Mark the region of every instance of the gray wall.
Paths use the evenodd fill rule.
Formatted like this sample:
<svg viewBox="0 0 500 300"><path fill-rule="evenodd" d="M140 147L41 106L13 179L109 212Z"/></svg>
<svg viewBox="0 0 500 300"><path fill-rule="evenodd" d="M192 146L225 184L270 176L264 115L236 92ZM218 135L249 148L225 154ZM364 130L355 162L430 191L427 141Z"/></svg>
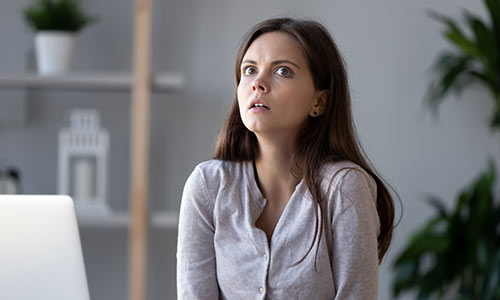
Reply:
<svg viewBox="0 0 500 300"><path fill-rule="evenodd" d="M151 154L151 209L178 208L184 181L196 163L210 158L215 136L233 97L233 59L241 36L252 25L265 18L284 15L313 18L322 22L330 29L346 60L352 90L354 115L361 141L369 157L382 176L395 187L402 199L405 214L395 232L393 245L380 269L380 299L390 299L389 286L391 279L390 264L410 233L431 215L432 211L423 201L427 192L446 200L450 206L458 191L486 166L486 158L492 156L498 161L498 136L490 134L486 126L493 103L486 91L480 88L467 90L461 98L451 97L440 107L440 120L434 121L422 103L424 92L431 79L428 70L438 51L448 47L440 35L441 26L425 16L425 9L430 8L458 17L462 6L484 16L486 12L479 1L454 0L432 1L404 1L396 0L362 1L358 0L320 1L283 0L279 1L209 1L193 0L179 1L155 0L154 5L153 50L153 71L174 70L184 72L188 83L184 91L173 94L154 94L152 101ZM21 169L26 193L56 193L57 130L67 124L67 112L73 108L96 108L101 112L102 126L110 131L111 140L109 204L117 211L128 207L129 106L130 94L123 93L33 90L26 92L26 121L0 126L0 164L14 164ZM87 0L86 5L91 13L99 15L100 22L81 32L74 67L78 71L99 70L130 71L132 48L132 1L109 0L105 1ZM98 300L126 299L127 232L123 229L83 229L81 233L92 299ZM23 23L20 12L29 0L1 0L0 5L0 72L21 71L29 67L33 49L32 34ZM148 299L175 299L175 256L176 230L151 230Z"/></svg>

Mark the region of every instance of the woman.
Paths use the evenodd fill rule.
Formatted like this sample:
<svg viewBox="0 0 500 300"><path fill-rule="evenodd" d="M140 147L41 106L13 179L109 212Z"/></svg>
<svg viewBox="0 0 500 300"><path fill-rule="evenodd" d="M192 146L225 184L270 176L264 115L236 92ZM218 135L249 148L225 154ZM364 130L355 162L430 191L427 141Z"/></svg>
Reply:
<svg viewBox="0 0 500 300"><path fill-rule="evenodd" d="M352 119L347 77L341 56L327 30L315 21L278 18L264 21L256 25L243 40L236 59L235 68L237 93L230 113L219 135L214 159L198 165L190 175L184 188L180 211L177 257L177 285L178 299L377 299L378 267L390 244L393 228L394 210L392 197L382 181L368 165L358 144Z"/></svg>

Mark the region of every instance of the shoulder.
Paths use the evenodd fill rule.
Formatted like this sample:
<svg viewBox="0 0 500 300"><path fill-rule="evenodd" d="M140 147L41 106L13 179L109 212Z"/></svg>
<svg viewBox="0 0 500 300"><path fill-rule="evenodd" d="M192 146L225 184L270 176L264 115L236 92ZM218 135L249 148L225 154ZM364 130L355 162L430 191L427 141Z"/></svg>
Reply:
<svg viewBox="0 0 500 300"><path fill-rule="evenodd" d="M240 162L226 161L213 159L197 164L187 180L185 188L199 188L202 186L206 193L214 196L221 187L230 185L241 182L246 173L244 169L248 168L247 162Z"/></svg>
<svg viewBox="0 0 500 300"><path fill-rule="evenodd" d="M223 160L212 159L212 160L205 161L198 164L195 166L193 173L197 173L205 179L211 181L211 182L224 180L230 178L239 174L243 173L244 162L223 161Z"/></svg>
<svg viewBox="0 0 500 300"><path fill-rule="evenodd" d="M324 164L320 172L321 178L321 186L323 193L329 201L334 201L330 203L339 209L343 210L357 203L368 200L371 202L376 203L377 193L377 185L375 180L367 171L357 164L351 161L346 160Z"/></svg>
<svg viewBox="0 0 500 300"><path fill-rule="evenodd" d="M367 171L357 164L351 161L347 160L342 161L334 162L327 163L323 165L320 172L321 176L322 183L331 182L335 184L339 184L342 182L360 182L358 181L366 182L371 185L372 184L376 185L375 181L371 175Z"/></svg>

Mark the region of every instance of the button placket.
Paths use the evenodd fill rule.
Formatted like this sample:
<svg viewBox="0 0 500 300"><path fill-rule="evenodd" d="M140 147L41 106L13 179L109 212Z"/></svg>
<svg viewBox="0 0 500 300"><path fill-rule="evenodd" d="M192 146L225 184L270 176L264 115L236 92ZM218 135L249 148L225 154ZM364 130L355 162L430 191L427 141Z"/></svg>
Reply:
<svg viewBox="0 0 500 300"><path fill-rule="evenodd" d="M263 255L262 256L264 263L265 267L265 271L263 281L263 286L262 284L259 288L259 292L261 295L265 295L266 291L266 286L267 278L269 270L269 256L268 254L269 250L266 246L266 250L265 250ZM266 245L267 247L267 244Z"/></svg>

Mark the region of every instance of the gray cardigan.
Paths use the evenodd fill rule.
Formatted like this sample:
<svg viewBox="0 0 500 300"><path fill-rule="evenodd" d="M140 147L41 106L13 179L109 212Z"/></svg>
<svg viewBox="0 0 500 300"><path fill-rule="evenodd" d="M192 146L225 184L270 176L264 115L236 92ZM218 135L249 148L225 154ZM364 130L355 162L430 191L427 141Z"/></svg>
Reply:
<svg viewBox="0 0 500 300"><path fill-rule="evenodd" d="M378 260L377 239L380 225L376 207L376 184L372 177L357 165L349 161L344 161L325 165L320 172L322 191L326 194L328 186L332 185L325 202L326 217L323 223L323 234L318 251L316 272L314 266L314 259L318 246L317 242L304 261L295 266L291 266L303 257L310 246L314 235L315 213L310 193L303 179L296 187L275 228L269 245L265 232L255 226L256 221L262 212L267 200L263 198L255 180L252 162L232 162L212 160L198 164L188 178L184 188L180 210L177 251L177 291L179 300L254 299L305 299L366 300L377 299L378 281ZM355 168L342 170L334 177L335 172L344 167Z"/></svg>

